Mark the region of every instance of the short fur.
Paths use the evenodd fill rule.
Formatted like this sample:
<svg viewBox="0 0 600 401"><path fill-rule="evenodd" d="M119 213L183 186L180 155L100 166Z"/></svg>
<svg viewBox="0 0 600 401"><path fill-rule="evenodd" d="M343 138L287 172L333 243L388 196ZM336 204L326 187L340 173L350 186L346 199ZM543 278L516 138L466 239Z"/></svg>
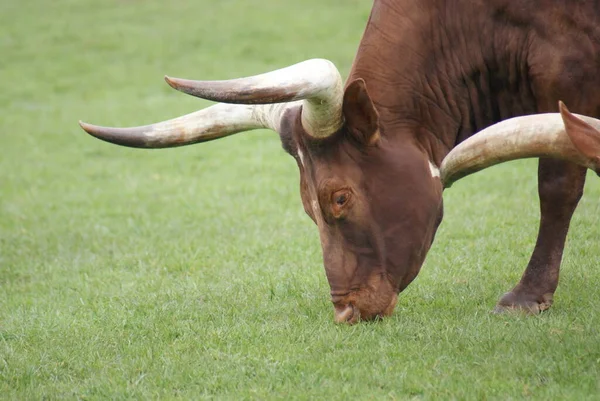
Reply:
<svg viewBox="0 0 600 401"><path fill-rule="evenodd" d="M297 158L297 151L303 152L304 164L299 163L302 200L306 211L319 227L325 266L336 310L345 311L343 317L349 322L391 313L398 292L405 288L418 273L443 215L441 182L430 174L429 162L439 166L445 155L457 144L482 129L504 119L533 113L556 112L560 99L569 105L573 112L599 117L600 110L600 1L524 0L376 0L349 76L343 108L346 121L340 132L323 141L311 138L303 130L297 114L292 113L282 133L285 149ZM499 300L498 309L519 308L536 313L549 307L558 283L559 269L570 220L583 191L586 169L557 160L540 160L538 173L541 217L538 239L530 261L520 282ZM348 304L354 312L348 316Z"/></svg>

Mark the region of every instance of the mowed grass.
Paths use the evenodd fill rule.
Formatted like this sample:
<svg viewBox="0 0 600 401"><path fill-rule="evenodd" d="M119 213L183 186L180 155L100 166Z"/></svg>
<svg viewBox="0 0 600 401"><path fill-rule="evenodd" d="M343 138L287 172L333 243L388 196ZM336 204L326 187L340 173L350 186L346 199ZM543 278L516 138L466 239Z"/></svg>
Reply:
<svg viewBox="0 0 600 401"><path fill-rule="evenodd" d="M317 56L333 60L346 75L369 14L371 1L165 1L0 0L0 399L511 399L598 399L600 395L600 273L598 259L600 252L600 180L590 173L585 195L573 221L554 307L539 317L490 314L498 297L518 281L535 242L538 220L535 160L508 163L464 180L445 193L446 217L419 278L401 295L395 315L382 321L349 327L334 325L316 228L303 212L298 193L298 173L294 161L282 151L277 134L257 131L191 147L157 151L130 150L99 142L79 130L77 120L120 126L145 124L187 113L210 104L173 91L162 80L163 74L200 79L221 79L258 73Z"/></svg>

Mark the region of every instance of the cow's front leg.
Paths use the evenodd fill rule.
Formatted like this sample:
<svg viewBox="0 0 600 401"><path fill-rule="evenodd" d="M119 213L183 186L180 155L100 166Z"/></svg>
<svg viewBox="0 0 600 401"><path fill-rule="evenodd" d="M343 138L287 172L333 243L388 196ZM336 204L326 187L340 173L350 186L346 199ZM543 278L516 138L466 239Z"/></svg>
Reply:
<svg viewBox="0 0 600 401"><path fill-rule="evenodd" d="M559 270L566 238L571 218L582 195L585 181L586 169L562 161L546 159L540 159L538 171L538 187L540 200L541 218L537 242L528 265L520 281L513 290L503 295L499 301L496 310L500 312L511 309L519 309L532 313L538 313L549 308L552 304L553 296L558 284Z"/></svg>

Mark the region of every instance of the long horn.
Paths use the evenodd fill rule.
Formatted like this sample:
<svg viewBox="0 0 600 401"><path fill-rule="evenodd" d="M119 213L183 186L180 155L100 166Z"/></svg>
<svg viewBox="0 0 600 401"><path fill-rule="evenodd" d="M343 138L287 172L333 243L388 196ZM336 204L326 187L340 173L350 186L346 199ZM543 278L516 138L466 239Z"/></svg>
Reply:
<svg viewBox="0 0 600 401"><path fill-rule="evenodd" d="M205 99L226 103L245 104L260 104L277 103L303 100L302 121L303 127L311 136L321 138L329 136L340 128L343 122L342 112L343 90L342 80L338 70L332 62L322 59L312 59L281 69L267 73L250 77L221 81L197 81L168 77L164 78L170 86L185 93Z"/></svg>
<svg viewBox="0 0 600 401"><path fill-rule="evenodd" d="M440 177L446 189L459 179L488 167L511 160L535 157L545 157L562 159L600 172L600 120L585 116L571 114L561 101L559 105L560 113L539 114L514 118L500 122L477 133L454 148L444 159L440 168Z"/></svg>
<svg viewBox="0 0 600 401"><path fill-rule="evenodd" d="M202 110L170 120L145 126L126 128L115 128L92 125L80 121L81 127L91 135L105 141L124 146L140 148L161 148L174 147L213 140L244 131L263 128L268 128L278 132L281 118L287 109L296 106L297 102L286 104L260 105L243 105L217 104Z"/></svg>

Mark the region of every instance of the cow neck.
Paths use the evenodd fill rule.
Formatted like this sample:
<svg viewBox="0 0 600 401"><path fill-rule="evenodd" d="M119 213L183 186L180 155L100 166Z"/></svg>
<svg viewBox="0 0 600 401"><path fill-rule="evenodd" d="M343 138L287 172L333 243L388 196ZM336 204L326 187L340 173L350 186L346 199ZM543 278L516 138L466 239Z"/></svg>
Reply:
<svg viewBox="0 0 600 401"><path fill-rule="evenodd" d="M443 158L454 145L460 119L446 112L442 107L427 97L422 87L423 83L419 72L428 61L425 55L433 50L431 42L423 32L429 24L430 17L424 14L418 1L406 0L397 8L397 2L376 1L372 10L349 77L348 82L358 78L364 79L373 101L379 113L382 133L393 146L401 146L406 143L415 143L427 154L429 159L435 166L439 166Z"/></svg>
<svg viewBox="0 0 600 401"><path fill-rule="evenodd" d="M415 141L429 156L431 161L437 165L453 147L475 133L497 122L512 117L536 112L536 103L530 88L525 50L528 45L528 34L512 24L481 16L495 12L495 6L487 3L463 4L454 11L450 10L440 0L414 0L392 1L377 0L374 5L348 81L363 78L378 110L383 133L392 141ZM505 59L516 53L520 55L507 63ZM463 13L454 19L453 12ZM454 20L461 20L463 24L455 24ZM498 87L503 89L497 95Z"/></svg>

